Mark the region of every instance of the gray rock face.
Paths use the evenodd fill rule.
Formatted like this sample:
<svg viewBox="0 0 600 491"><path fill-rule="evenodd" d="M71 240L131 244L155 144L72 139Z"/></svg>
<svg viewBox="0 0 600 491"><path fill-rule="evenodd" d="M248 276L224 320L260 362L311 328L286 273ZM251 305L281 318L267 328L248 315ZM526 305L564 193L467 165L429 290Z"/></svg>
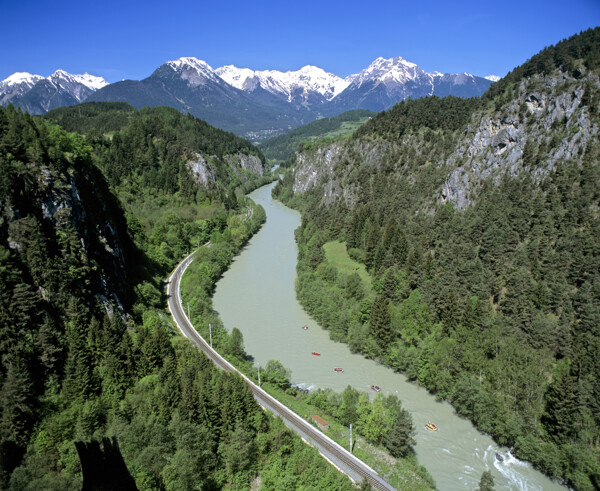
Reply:
<svg viewBox="0 0 600 491"><path fill-rule="evenodd" d="M77 243L71 245L71 253L75 257L86 257L96 264L89 274L89 289L110 314L115 308L123 314L124 310L120 295L125 294L122 282L127 276L126 256L123 246L123 236L119 234L117 224L111 216L110 206L102 198L102 194L90 189L94 185L89 181L89 177L78 173L60 173L43 165L38 169L35 209L24 216L19 208L0 199L0 236L5 234L10 249L20 250L23 243L26 243L29 224L27 215L36 216L48 230L56 230L58 234L70 235L75 234ZM42 295L46 298L45 290Z"/></svg>
<svg viewBox="0 0 600 491"><path fill-rule="evenodd" d="M214 169L210 163L200 154L196 153L194 160L186 163L187 168L190 170L195 181L199 184L207 188L215 184L216 181Z"/></svg>
<svg viewBox="0 0 600 491"><path fill-rule="evenodd" d="M590 73L577 80L557 71L548 77L539 75L522 81L509 103L492 111L488 109L474 114L464 133L460 135L453 151L443 160L428 163L438 169L445 181L437 190L433 190L432 203L452 203L455 208L463 210L473 203L484 181L489 180L496 184L505 175L515 177L527 171L538 183L565 160L579 161L590 139L598 138L599 128L590 118L589 107L582 103L586 89L595 92L600 91L600 81L597 75ZM392 164L394 173L410 180L413 176L402 172L402 164L394 155L394 149L413 146L415 158L419 156L421 143L416 135L405 134L401 140L393 143L383 140L338 142L327 147L298 154L293 189L294 194L302 194L317 186L323 186L323 204L328 204L341 197L351 206L356 200L359 190L353 189L346 178L356 167L365 166L373 173L378 172L386 160L388 168Z"/></svg>
<svg viewBox="0 0 600 491"><path fill-rule="evenodd" d="M352 185L347 184L345 177L353 168L347 164L353 161L356 155L360 155L364 165L372 168L375 173L381 165L384 152L388 150L389 144L382 142L375 143L358 141L348 144L336 143L326 147L316 149L313 153L297 153L297 163L294 173L295 179L293 187L294 194L301 194L315 187L322 185L324 190L322 203L326 205L331 204L341 197L348 206L353 206L357 200L359 189Z"/></svg>
<svg viewBox="0 0 600 491"><path fill-rule="evenodd" d="M247 155L240 153L233 155L226 155L223 158L229 167L229 175L233 177L235 174L243 183L248 180L247 174L252 174L260 176L264 175L266 170L264 164L259 157L252 155ZM210 160L215 161L217 157L213 156L208 159L197 152L192 159L186 163L187 168L189 169L196 183L205 188L211 188L217 185L216 174L215 169Z"/></svg>
<svg viewBox="0 0 600 491"><path fill-rule="evenodd" d="M263 163L260 158L254 155L247 155L240 153L237 154L225 156L225 160L237 176L241 178L244 183L247 180L241 171L246 171L259 176L263 176L265 173L265 168Z"/></svg>
<svg viewBox="0 0 600 491"><path fill-rule="evenodd" d="M515 176L523 172L529 172L538 182L564 160L578 159L590 138L597 137L598 129L589 119L589 109L581 105L584 89L584 84L588 83L596 89L600 88L600 83L597 76L589 73L584 80L576 81L562 73L548 76L536 76L520 84L517 96L512 102L495 113L483 116L476 114L460 141L457 149L443 165L452 169L440 191L439 202L451 202L457 209L464 209L470 205L483 181L490 178L496 182L504 175ZM531 157L524 156L526 142L538 153L540 148L549 149L534 163Z"/></svg>

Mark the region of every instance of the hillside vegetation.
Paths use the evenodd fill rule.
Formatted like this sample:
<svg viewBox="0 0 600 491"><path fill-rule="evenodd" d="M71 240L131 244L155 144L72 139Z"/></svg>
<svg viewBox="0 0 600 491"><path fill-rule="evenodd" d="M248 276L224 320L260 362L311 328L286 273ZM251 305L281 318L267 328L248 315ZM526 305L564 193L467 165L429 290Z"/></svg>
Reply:
<svg viewBox="0 0 600 491"><path fill-rule="evenodd" d="M454 405L456 410L504 445L514 447L516 455L580 490L600 487L600 185L600 89L598 53L600 27L545 49L492 87L481 99L430 98L403 102L369 120L350 139L314 145L296 154L296 167L275 188L274 194L303 212L302 224L296 234L299 247L297 294L302 304L336 340L347 342L351 349L397 369ZM350 257L364 264L370 274L376 295L372 297L354 272L338 273L331 255L332 240L345 242Z"/></svg>
<svg viewBox="0 0 600 491"><path fill-rule="evenodd" d="M116 438L129 473L139 490L246 488L260 482L269 489L317 488L352 489L352 483L285 427L261 409L240 376L223 373L185 339L176 335L164 307L162 279L189 249L210 240L211 244L194 262L213 275L206 286L208 292L232 258L265 219L264 211L236 194L235 185L250 187L264 183L262 167L253 173L244 164L261 162L260 152L245 142L167 108L132 112L127 107L96 107L90 117L99 123L99 130L74 108L71 129L81 129L87 136L68 132L44 119L35 119L10 107L0 109L0 416L0 488L13 490L70 489L82 487L82 468L74 442L100 441L105 437ZM86 482L86 486L114 489L123 484L113 470L97 475L103 482ZM187 167L191 153L196 170L201 163L213 171L208 180L195 180ZM226 332L220 332L226 357L240 355Z"/></svg>
<svg viewBox="0 0 600 491"><path fill-rule="evenodd" d="M300 145L307 142L322 140L330 140L351 134L371 117L377 113L366 110L353 110L334 117L327 118L323 118L293 130L283 135L279 135L259 144L258 146L272 163L282 164L292 157Z"/></svg>

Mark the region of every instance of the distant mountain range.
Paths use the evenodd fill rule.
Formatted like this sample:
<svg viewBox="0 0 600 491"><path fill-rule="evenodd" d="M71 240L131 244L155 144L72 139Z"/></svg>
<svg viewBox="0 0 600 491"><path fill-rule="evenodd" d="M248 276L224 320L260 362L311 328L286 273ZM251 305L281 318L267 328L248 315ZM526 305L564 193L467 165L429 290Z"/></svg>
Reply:
<svg viewBox="0 0 600 491"><path fill-rule="evenodd" d="M57 70L47 78L24 72L17 72L0 83L0 105L6 105L11 103L32 114L42 114L57 107L73 105L84 102L91 94L109 84L102 78L87 74L78 75L70 74L62 70Z"/></svg>
<svg viewBox="0 0 600 491"><path fill-rule="evenodd" d="M256 71L231 65L214 69L203 61L192 57L185 57L162 64L147 78L140 81L127 80L109 84L101 78L88 75L72 75L59 70L47 78L26 73L16 73L0 83L0 105L11 103L33 114L41 114L56 107L91 101L122 101L137 107L164 105L174 107L183 112L188 112L216 126L255 141L260 141L323 117L333 116L352 109L384 110L405 99L434 95L442 97L448 95L470 97L482 95L497 77L491 76L484 78L465 73L457 74L428 73L415 64L398 57L388 59L378 58L361 72L343 78L309 65L295 71L282 72L274 70Z"/></svg>

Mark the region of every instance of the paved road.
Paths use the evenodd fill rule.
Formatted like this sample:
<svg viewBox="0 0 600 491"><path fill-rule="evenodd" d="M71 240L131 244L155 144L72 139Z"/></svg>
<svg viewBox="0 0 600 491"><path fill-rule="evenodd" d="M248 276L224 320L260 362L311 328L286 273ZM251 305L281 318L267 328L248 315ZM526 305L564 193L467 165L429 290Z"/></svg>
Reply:
<svg viewBox="0 0 600 491"><path fill-rule="evenodd" d="M373 488L383 490L395 490L392 486L384 480L372 469L363 462L355 457L342 447L264 391L211 348L209 344L198 334L185 314L181 303L180 288L180 281L183 274L193 259L193 254L183 260L177 267L169 279L167 290L169 309L180 331L203 351L218 366L224 370L238 372L250 387L255 398L262 407L271 411L280 416L286 424L305 440L317 448L320 453L335 466L356 482L360 482L366 478Z"/></svg>

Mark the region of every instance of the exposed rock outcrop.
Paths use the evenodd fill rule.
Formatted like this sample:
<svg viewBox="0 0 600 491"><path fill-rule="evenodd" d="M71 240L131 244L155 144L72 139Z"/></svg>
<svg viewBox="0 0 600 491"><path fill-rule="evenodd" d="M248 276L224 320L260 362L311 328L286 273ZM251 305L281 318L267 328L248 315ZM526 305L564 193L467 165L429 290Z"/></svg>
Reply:
<svg viewBox="0 0 600 491"><path fill-rule="evenodd" d="M31 244L35 243L38 248L44 244L44 253L51 268L54 256L64 254L71 267L74 280L85 272L86 290L102 304L110 314L115 308L124 313L124 304L129 302L129 272L132 265L127 262L134 249L127 232L125 220L118 204L99 175L90 175L91 169L85 170L81 169L62 172L43 166L36 168L32 163L29 167L37 172L37 187L30 203L16 204L9 201L0 200L0 236L5 238L9 248L19 253L30 254ZM51 293L43 287L42 297L50 299ZM48 278L38 278L39 285L44 285ZM48 236L48 231L56 231Z"/></svg>
<svg viewBox="0 0 600 491"><path fill-rule="evenodd" d="M265 168L263 163L259 157L254 155L247 155L240 153L237 154L225 156L225 160L237 176L241 178L245 182L245 177L241 171L245 171L262 177L265 173Z"/></svg>
<svg viewBox="0 0 600 491"><path fill-rule="evenodd" d="M547 76L537 75L522 81L508 103L493 110L485 109L476 112L449 154L437 161L426 163L437 167L442 176L443 184L435 190L431 189L433 202L450 203L457 209L465 209L473 202L484 181L491 179L495 184L504 176L515 177L527 171L538 183L564 160L580 160L590 139L597 138L599 127L590 118L589 93L597 94L600 89L600 82L596 73L590 72L576 79L559 71ZM397 143L379 139L344 141L298 153L293 186L293 194L301 194L322 185L324 204L330 204L342 196L348 206L356 201L360 186L366 185L348 177L354 169L367 167L372 174L385 167L399 179L414 180L414 175L402 170L404 163L396 154L396 149L411 146L412 168L420 158L423 165L422 149L423 141L416 133L406 133Z"/></svg>
<svg viewBox="0 0 600 491"><path fill-rule="evenodd" d="M561 73L548 76L535 76L530 79L522 81L512 102L492 114L482 115L478 113L474 116L456 150L442 165L449 167L451 171L440 191L439 201L452 203L457 209L464 209L470 205L483 181L490 178L496 181L506 174L513 177L523 172L529 172L538 182L564 160L580 158L589 139L598 135L598 127L589 120L589 108L582 104L586 84L598 91L600 86L597 75L589 74L582 80L576 80Z"/></svg>
<svg viewBox="0 0 600 491"><path fill-rule="evenodd" d="M228 167L227 173L231 177L235 176L242 182L248 181L248 174L263 176L266 171L265 165L259 157L254 155L248 155L241 153L223 156L223 160L227 163ZM189 169L196 183L205 188L211 188L217 186L216 168L213 162L218 158L214 155L208 158L196 153L192 159L186 163L187 168Z"/></svg>
<svg viewBox="0 0 600 491"><path fill-rule="evenodd" d="M195 181L205 187L211 187L216 183L215 172L213 167L203 156L198 153L196 153L193 160L187 162L186 166L190 170Z"/></svg>

